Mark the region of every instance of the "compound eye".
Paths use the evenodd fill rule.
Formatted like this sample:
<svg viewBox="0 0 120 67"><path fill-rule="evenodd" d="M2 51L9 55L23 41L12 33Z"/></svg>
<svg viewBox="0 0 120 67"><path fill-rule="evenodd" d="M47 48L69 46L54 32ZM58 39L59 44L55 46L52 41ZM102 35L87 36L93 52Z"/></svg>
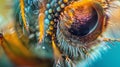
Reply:
<svg viewBox="0 0 120 67"><path fill-rule="evenodd" d="M69 33L72 35L79 36L79 37L84 36L88 34L93 31L96 27L98 23L97 20L98 20L98 16L97 12L93 7L85 6L81 6L73 10L72 9L68 10L70 11L70 14L71 12L73 16L71 17L72 19L71 23L68 28ZM69 23L70 22L65 22L65 24ZM69 15L68 12L67 15ZM65 18L67 18L66 16ZM64 23L64 20L63 21Z"/></svg>
<svg viewBox="0 0 120 67"><path fill-rule="evenodd" d="M78 48L82 46L84 46L84 44L87 44L88 47L90 42L94 42L97 38L102 33L103 29L103 24L105 24L105 17L103 9L101 5L96 2L92 1L77 1L79 2L74 2L64 8L64 11L61 13L60 18L60 22L58 23L57 32L57 38L60 44L62 44L62 41L66 42L66 44L71 45Z"/></svg>
<svg viewBox="0 0 120 67"><path fill-rule="evenodd" d="M104 26L105 22L105 17L104 12L102 7L99 3L92 1L78 1L74 2L65 7L63 11L60 16L59 22L57 26L57 34L56 32L58 42L60 45L58 46L61 50L62 51L66 54L71 57L75 57L79 56L79 53L81 56L81 51L83 48L84 46L87 49L91 48L91 47L96 45L100 41L97 41L98 36L100 36L100 35L103 31Z"/></svg>

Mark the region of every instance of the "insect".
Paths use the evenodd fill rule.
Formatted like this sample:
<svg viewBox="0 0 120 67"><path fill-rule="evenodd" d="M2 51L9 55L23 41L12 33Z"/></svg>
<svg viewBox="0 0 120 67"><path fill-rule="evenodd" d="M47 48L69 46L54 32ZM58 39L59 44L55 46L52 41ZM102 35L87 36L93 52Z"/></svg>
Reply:
<svg viewBox="0 0 120 67"><path fill-rule="evenodd" d="M18 0L20 1L15 1L14 11L15 19L15 23L11 24L12 25L9 30L13 27L15 27L11 29L15 31L11 37L15 37L11 39L16 39L9 43L13 44L17 44L15 48L19 48L19 50L23 56L31 58L36 57L40 57L47 56L43 58L49 57L46 55L50 55L49 59L50 58L54 59L54 63L53 66L58 67L80 67L82 62L84 61L88 61L88 59L94 59L94 58L99 52L105 48L106 48L108 42L112 43L117 41L118 42L120 41L119 28L118 24L119 25L120 23L118 19L114 19L117 18L112 14L118 14L110 11L113 9L119 9L115 11L119 14L118 10L120 10L120 5L114 3L120 3L118 0ZM10 35L6 35L4 34L5 39L7 40ZM16 61L20 61L20 59L15 59L15 57L10 58ZM113 28L117 30L119 31L116 33L113 32ZM40 52L42 53L42 50L45 51L41 55ZM36 64L40 63L35 60ZM14 53L16 54L18 53L13 50ZM22 64L21 62L17 62L18 64ZM13 52L8 52L8 53L12 53ZM116 22L115 24L112 22ZM26 63L26 65L30 65L28 64ZM27 61L26 61L26 62L30 63ZM34 62L33 65L35 65Z"/></svg>

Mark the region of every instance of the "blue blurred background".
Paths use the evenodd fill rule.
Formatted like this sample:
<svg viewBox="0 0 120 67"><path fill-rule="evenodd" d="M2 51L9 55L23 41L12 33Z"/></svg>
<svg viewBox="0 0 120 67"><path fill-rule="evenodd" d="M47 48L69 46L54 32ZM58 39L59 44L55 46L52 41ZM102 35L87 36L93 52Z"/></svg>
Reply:
<svg viewBox="0 0 120 67"><path fill-rule="evenodd" d="M96 60L96 61L92 63L93 64L89 66L92 67L120 67L120 44L115 44L117 45L112 46L114 45L109 46L112 48L108 49L108 51L103 54L102 54L101 58Z"/></svg>

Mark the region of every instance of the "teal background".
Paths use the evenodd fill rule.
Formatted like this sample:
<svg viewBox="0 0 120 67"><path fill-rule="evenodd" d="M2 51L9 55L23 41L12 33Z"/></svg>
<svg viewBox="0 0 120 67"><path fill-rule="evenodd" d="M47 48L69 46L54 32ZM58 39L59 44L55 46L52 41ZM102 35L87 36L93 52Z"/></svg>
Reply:
<svg viewBox="0 0 120 67"><path fill-rule="evenodd" d="M113 45L109 44L110 47L111 48L106 51L108 52L104 52L101 57L101 58L96 60L96 61L92 63L93 64L89 66L92 67L120 67L120 43L116 43Z"/></svg>

